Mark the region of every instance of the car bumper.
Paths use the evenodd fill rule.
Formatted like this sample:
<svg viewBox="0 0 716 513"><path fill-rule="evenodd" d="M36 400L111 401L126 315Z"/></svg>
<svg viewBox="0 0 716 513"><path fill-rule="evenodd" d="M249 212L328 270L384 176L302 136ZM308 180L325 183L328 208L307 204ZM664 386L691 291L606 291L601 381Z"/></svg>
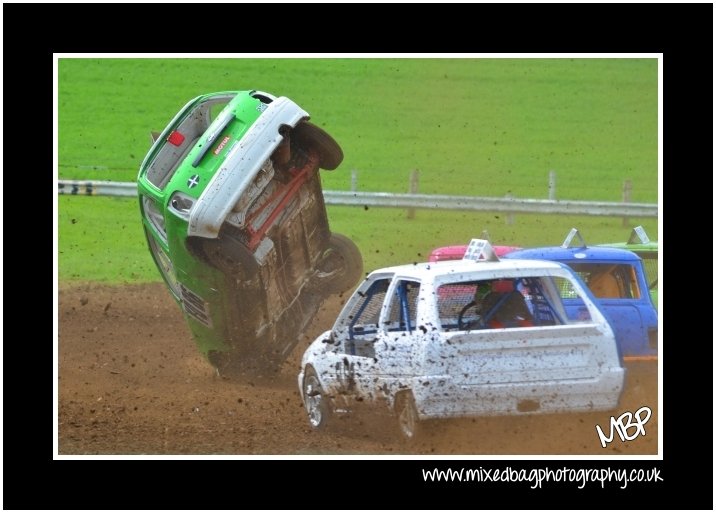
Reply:
<svg viewBox="0 0 716 513"><path fill-rule="evenodd" d="M206 188L193 207L189 216L188 235L209 238L216 238L223 223L230 211L250 186L263 164L271 155L283 138L279 133L279 128L284 125L293 127L301 120L309 117L308 113L286 97L281 97L273 101L237 144L229 151L224 162L212 178Z"/></svg>

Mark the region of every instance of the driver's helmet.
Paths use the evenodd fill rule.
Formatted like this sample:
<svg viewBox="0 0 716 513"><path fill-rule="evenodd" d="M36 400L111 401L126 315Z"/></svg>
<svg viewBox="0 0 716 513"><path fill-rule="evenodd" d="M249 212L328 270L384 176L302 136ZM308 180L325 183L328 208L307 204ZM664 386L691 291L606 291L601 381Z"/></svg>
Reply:
<svg viewBox="0 0 716 513"><path fill-rule="evenodd" d="M479 283L476 291L474 300L477 310L480 315L485 314L491 310L506 294L511 294L515 289L514 281L510 279L497 279Z"/></svg>

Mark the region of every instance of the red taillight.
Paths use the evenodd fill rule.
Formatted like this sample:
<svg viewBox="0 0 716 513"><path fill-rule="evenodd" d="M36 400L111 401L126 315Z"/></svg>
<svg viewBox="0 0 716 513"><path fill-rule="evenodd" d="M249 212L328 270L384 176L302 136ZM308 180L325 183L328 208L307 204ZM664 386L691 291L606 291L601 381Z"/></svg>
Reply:
<svg viewBox="0 0 716 513"><path fill-rule="evenodd" d="M167 141L170 143L176 146L181 146L185 139L184 135L177 131L174 131L168 136Z"/></svg>

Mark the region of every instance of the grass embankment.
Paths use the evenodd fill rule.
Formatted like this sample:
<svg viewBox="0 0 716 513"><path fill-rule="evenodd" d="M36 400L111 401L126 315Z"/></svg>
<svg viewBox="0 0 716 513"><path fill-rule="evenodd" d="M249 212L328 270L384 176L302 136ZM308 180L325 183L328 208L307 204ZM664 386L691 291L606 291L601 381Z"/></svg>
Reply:
<svg viewBox="0 0 716 513"><path fill-rule="evenodd" d="M337 171L322 173L324 189L349 190L352 170L357 170L359 191L407 192L410 170L420 169L420 193L529 198L546 198L548 171L557 172L557 198L575 200L620 201L624 179L633 182L632 202L657 202L657 62L653 59L61 59L58 66L59 177L67 179L133 181L149 143L149 130L163 128L184 103L195 96L212 91L254 88L290 97L312 114L312 119L329 131L344 148L345 160ZM366 269L424 259L434 246L463 243L487 228L493 242L528 246L560 243L571 226L578 226L589 243L624 241L630 231L616 218L517 215L509 226L503 214L420 211L410 220L402 210L329 207L330 227L353 238L363 252ZM90 281L113 283L160 280L142 235L136 199L59 197L59 282ZM657 220L636 219L655 240Z"/></svg>

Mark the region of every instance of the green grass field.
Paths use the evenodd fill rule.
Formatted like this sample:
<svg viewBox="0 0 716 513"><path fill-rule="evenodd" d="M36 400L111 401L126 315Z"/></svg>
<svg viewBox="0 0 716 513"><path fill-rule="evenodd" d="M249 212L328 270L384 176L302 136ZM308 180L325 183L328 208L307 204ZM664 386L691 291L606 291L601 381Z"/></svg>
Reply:
<svg viewBox="0 0 716 513"><path fill-rule="evenodd" d="M149 130L160 130L189 99L206 92L236 89L258 89L292 98L341 143L346 157L337 171L321 173L325 189L349 190L352 170L358 170L358 190L406 192L410 170L420 169L420 193L546 198L548 171L557 172L557 198L620 202L623 180L633 180L633 202L657 202L657 61L653 59L63 59L58 62L58 174L60 178L132 181L149 146ZM421 211L410 221L402 210L328 207L332 229L352 237L363 251L366 269L423 259L433 246L466 242L486 228L494 242L526 246L559 243L571 226L578 226L589 243L624 241L629 231L618 218L517 215L510 226L501 214ZM59 282L88 281L115 283L160 280L143 238L136 199L58 197ZM655 239L658 231L656 219L634 219Z"/></svg>

